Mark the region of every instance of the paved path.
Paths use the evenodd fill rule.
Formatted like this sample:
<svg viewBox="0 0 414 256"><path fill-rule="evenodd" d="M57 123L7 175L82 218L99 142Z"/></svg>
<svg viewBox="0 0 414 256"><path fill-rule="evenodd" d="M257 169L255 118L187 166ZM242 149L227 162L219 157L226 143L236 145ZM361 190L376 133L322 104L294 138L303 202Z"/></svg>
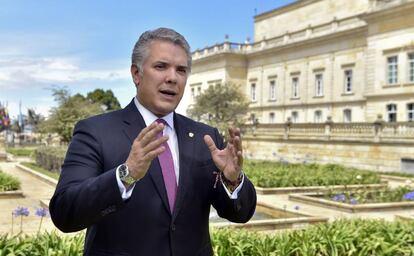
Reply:
<svg viewBox="0 0 414 256"><path fill-rule="evenodd" d="M19 178L21 182L25 198L17 199L0 199L0 233L11 232L12 211L19 206L28 207L31 213L29 217L24 217L23 222L23 232L28 233L33 233L37 232L39 226L40 218L34 215L35 208L40 207L40 199L48 202L53 194L55 187L15 167L18 162L0 162L0 167L3 171ZM300 206L298 212L308 214L314 216L327 217L331 220L342 218L353 218L357 217L370 218L382 218L388 220L393 220L396 214L406 214L411 210L400 210L357 213L349 213L292 201L288 200L288 195L258 195L258 201L264 202L281 208L285 208L289 210L294 210L296 206ZM42 229L46 229L50 231L56 229L49 217L43 220ZM18 232L20 228L20 218L14 218L14 233ZM393 182L390 186L404 185Z"/></svg>
<svg viewBox="0 0 414 256"><path fill-rule="evenodd" d="M40 207L40 200L49 200L53 194L55 187L44 182L23 171L16 168L16 162L0 162L0 169L4 172L16 177L21 181L21 188L25 196L24 198L10 199L0 199L0 233L12 232L12 214L13 210L20 206L29 208L30 214L28 217L23 217L23 233L35 233L39 229L40 217L35 215L35 209ZM50 231L56 229L53 224L50 218L43 218L42 229ZM17 233L20 229L20 217L14 218L13 233Z"/></svg>

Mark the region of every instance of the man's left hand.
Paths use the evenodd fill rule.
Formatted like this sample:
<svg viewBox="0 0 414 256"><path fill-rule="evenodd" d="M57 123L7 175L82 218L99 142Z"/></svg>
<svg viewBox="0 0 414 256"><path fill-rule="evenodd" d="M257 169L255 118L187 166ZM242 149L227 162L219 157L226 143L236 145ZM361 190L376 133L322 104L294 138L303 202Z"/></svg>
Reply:
<svg viewBox="0 0 414 256"><path fill-rule="evenodd" d="M243 162L242 147L240 132L240 128L229 128L229 133L230 137L226 146L223 150L218 149L215 144L212 138L208 135L204 135L204 140L210 151L214 162L218 169L223 172L225 177L232 182L236 182L240 174L242 167Z"/></svg>

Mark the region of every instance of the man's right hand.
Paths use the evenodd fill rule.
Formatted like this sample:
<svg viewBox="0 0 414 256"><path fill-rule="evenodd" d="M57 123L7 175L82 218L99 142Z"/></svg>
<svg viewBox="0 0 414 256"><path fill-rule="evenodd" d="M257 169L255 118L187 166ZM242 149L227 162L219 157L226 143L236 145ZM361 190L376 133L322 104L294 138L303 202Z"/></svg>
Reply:
<svg viewBox="0 0 414 256"><path fill-rule="evenodd" d="M131 177L137 180L143 178L146 174L148 170L152 160L162 153L165 149L165 147L161 145L168 140L168 136L162 136L158 139L157 136L160 132L162 132L165 125L161 123L154 122L149 126L145 128L140 132L136 138L133 143L128 157L126 163L128 167Z"/></svg>

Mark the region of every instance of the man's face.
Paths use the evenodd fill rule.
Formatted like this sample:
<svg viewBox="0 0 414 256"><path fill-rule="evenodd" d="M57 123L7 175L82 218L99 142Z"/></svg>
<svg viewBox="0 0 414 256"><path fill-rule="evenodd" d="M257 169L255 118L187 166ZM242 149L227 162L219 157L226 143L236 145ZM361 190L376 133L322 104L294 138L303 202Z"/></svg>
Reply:
<svg viewBox="0 0 414 256"><path fill-rule="evenodd" d="M131 65L131 73L135 84L137 84L137 97L140 103L154 114L159 117L165 116L169 113L174 111L182 98L188 74L187 55L183 48L170 42L157 40L150 43L148 49L147 56L143 64L142 77L136 65Z"/></svg>

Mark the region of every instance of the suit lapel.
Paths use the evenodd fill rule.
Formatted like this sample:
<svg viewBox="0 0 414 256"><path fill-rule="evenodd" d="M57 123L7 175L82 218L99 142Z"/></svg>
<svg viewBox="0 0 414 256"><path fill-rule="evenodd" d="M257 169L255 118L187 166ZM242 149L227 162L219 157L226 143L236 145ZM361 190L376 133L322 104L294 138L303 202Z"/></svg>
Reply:
<svg viewBox="0 0 414 256"><path fill-rule="evenodd" d="M173 213L173 222L178 214L184 202L184 198L189 183L190 175L190 169L192 162L194 150L194 131L190 131L191 127L185 124L185 119L177 114L174 114L174 124L177 136L178 141L179 153L179 181L177 195L174 212Z"/></svg>
<svg viewBox="0 0 414 256"><path fill-rule="evenodd" d="M124 110L124 132L129 139L132 145L133 142L138 135L140 131L146 127L145 121L140 113L136 107L133 99L132 101ZM155 187L158 192L161 199L168 212L170 212L168 200L161 169L158 159L159 158L155 158L152 162L149 168L148 173L154 183Z"/></svg>

